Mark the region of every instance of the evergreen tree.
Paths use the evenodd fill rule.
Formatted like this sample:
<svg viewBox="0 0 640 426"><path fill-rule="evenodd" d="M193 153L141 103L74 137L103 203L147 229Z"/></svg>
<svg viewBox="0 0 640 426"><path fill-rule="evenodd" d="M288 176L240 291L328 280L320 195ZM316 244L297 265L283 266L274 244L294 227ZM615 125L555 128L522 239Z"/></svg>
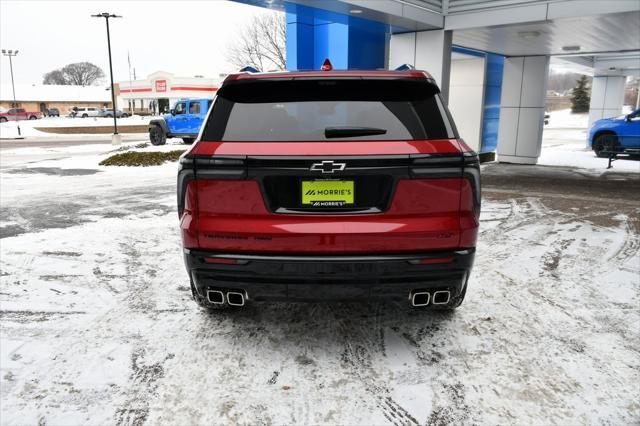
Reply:
<svg viewBox="0 0 640 426"><path fill-rule="evenodd" d="M571 98L572 106L572 113L581 113L589 111L590 101L590 88L587 87L587 76L582 75L573 89Z"/></svg>

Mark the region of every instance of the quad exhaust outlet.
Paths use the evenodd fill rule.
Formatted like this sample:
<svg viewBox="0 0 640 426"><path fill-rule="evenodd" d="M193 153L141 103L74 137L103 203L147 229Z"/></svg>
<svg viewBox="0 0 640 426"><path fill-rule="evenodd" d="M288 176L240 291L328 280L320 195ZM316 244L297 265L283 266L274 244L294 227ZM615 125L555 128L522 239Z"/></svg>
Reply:
<svg viewBox="0 0 640 426"><path fill-rule="evenodd" d="M225 302L224 292L217 290L207 290L207 299L210 303L218 305L224 304Z"/></svg>
<svg viewBox="0 0 640 426"><path fill-rule="evenodd" d="M450 301L451 295L449 290L438 290L436 291L414 291L410 293L410 299L412 306L419 307L426 306L430 304L435 305L447 305Z"/></svg>
<svg viewBox="0 0 640 426"><path fill-rule="evenodd" d="M435 305L444 305L450 302L450 291L446 290L444 291L436 291L433 293L432 302Z"/></svg>
<svg viewBox="0 0 640 426"><path fill-rule="evenodd" d="M208 289L206 292L207 301L212 304L217 305L222 305L226 303L231 306L245 306L245 300L248 299L246 292L242 291L228 291L218 290Z"/></svg>
<svg viewBox="0 0 640 426"><path fill-rule="evenodd" d="M428 292L415 292L412 294L411 301L412 305L417 307L420 306L426 306L429 304L430 298L430 293Z"/></svg>
<svg viewBox="0 0 640 426"><path fill-rule="evenodd" d="M245 302L245 294L242 292L230 291L226 293L227 299L227 303L231 306L244 306Z"/></svg>

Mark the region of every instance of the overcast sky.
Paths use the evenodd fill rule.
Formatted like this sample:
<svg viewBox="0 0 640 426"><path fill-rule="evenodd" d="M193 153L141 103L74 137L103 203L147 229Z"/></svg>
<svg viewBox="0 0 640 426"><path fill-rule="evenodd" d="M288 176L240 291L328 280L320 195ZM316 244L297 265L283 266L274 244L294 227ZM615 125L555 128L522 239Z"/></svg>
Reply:
<svg viewBox="0 0 640 426"><path fill-rule="evenodd" d="M224 54L240 28L247 24L253 16L269 12L261 8L224 0L167 0L163 1L141 0L0 0L0 48L20 50L13 63L15 82L24 84L41 83L43 74L73 62L89 61L101 67L108 78L108 60L104 19L90 18L91 13L109 12L124 16L110 21L114 74L115 81L128 80L127 51L138 78L143 78L154 71L163 70L182 76L202 75L206 77L216 77L220 73L234 71ZM9 62L8 57L0 57L0 83L10 83Z"/></svg>

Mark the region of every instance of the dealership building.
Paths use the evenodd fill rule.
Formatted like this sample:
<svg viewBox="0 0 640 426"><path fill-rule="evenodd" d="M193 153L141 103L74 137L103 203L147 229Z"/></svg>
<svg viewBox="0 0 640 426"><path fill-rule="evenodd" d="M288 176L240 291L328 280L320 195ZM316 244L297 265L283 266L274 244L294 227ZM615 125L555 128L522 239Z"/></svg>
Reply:
<svg viewBox="0 0 640 426"><path fill-rule="evenodd" d="M319 69L325 58L329 58L335 69L361 69L394 68L404 63L429 72L435 79L456 120L461 135L473 148L489 157L496 151L500 161L529 164L536 164L541 149L547 77L550 63L561 63L566 67L593 76L590 115L590 123L600 118L620 114L623 106L625 79L640 74L640 0L628 0L327 0L320 2L308 0L234 0L286 12L287 69Z"/></svg>
<svg viewBox="0 0 640 426"><path fill-rule="evenodd" d="M118 102L119 108L128 111L132 108L135 114L147 114L153 111L160 112L168 110L179 98L212 98L219 87L219 78L189 77L180 77L168 72L157 71L142 79L127 81L122 81L116 84L116 93L119 97Z"/></svg>

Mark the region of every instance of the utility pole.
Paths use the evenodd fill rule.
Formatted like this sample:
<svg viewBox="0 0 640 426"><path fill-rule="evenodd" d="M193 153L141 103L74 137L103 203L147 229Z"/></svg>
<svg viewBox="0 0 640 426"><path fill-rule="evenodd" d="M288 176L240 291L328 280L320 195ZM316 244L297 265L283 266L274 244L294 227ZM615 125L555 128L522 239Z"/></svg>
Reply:
<svg viewBox="0 0 640 426"><path fill-rule="evenodd" d="M132 89L131 70L131 63L129 53L128 51L127 59L128 59L129 79L130 86L129 89L129 96L131 97L133 92ZM129 103L130 115L132 117L134 113L133 108L132 99L129 99Z"/></svg>
<svg viewBox="0 0 640 426"><path fill-rule="evenodd" d="M90 16L100 18L105 18L107 34L108 49L109 61L110 75L111 87L112 103L114 124L114 133L112 137L112 145L120 145L122 141L121 135L118 134L117 126L116 99L114 87L113 76L112 60L110 40L109 18L120 18L121 16L105 12Z"/></svg>
<svg viewBox="0 0 640 426"><path fill-rule="evenodd" d="M9 57L10 65L10 72L12 85L13 97L13 109L17 108L17 104L16 100L14 78L12 64L12 58L18 54L18 50L12 51L14 50L8 50L2 49L2 54ZM19 123L19 115L16 111L16 119L18 134L19 138L21 135L21 131Z"/></svg>

